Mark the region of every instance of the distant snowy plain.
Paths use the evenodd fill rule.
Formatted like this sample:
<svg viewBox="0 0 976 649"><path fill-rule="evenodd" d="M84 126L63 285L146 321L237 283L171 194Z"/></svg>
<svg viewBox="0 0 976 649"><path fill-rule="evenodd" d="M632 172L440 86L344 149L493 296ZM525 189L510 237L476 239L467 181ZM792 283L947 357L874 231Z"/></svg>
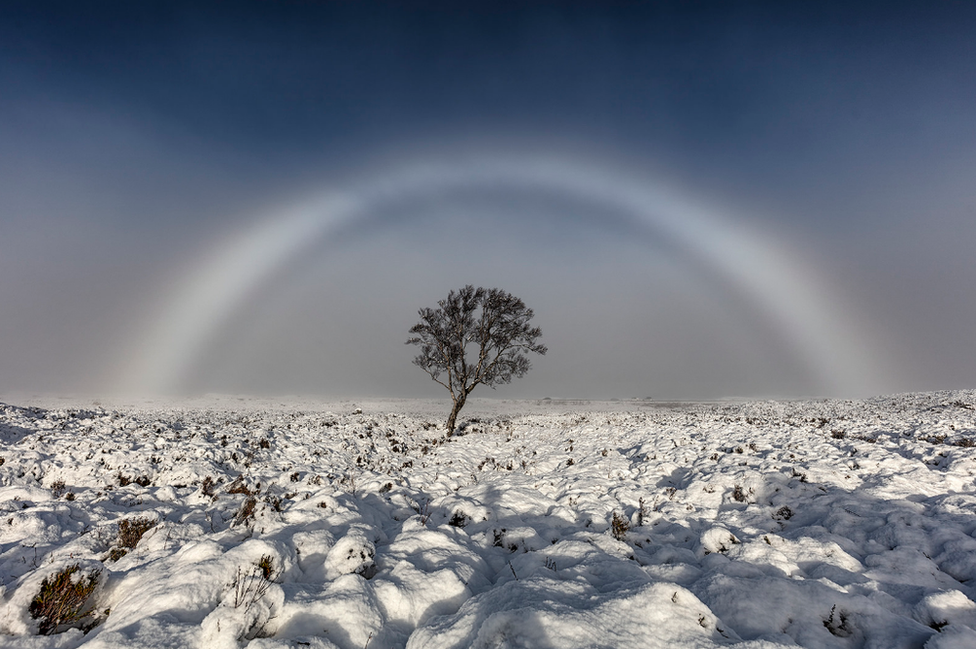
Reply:
<svg viewBox="0 0 976 649"><path fill-rule="evenodd" d="M439 401L324 402L213 397L179 402L99 403L5 397L0 412L0 647L174 647L280 649L667 647L835 647L960 649L976 645L976 391L901 395L863 401L741 402L715 403L468 401L458 435L447 437L442 426L448 407ZM97 574L88 617L45 634L29 610L45 579L76 564L75 578ZM141 534L129 548L123 534L138 527Z"/></svg>

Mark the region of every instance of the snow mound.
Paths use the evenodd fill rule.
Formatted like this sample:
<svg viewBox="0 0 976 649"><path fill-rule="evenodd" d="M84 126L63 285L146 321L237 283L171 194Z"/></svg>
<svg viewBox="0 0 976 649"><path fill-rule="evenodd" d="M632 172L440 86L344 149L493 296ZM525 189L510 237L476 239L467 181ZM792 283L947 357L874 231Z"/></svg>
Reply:
<svg viewBox="0 0 976 649"><path fill-rule="evenodd" d="M526 581L510 581L503 586L469 599L455 615L442 617L414 633L407 645L408 649L472 649L532 647L613 647L636 646L652 648L728 646L739 639L692 593L675 584L657 583L600 594L590 587L553 579L538 578Z"/></svg>

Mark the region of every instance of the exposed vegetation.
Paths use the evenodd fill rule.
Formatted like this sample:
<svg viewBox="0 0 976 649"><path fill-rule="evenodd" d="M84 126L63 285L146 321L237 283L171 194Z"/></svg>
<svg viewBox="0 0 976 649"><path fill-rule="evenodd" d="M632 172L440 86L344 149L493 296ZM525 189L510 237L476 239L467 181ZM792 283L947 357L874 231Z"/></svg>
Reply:
<svg viewBox="0 0 976 649"><path fill-rule="evenodd" d="M86 574L79 574L81 570L80 564L73 564L43 579L39 592L30 603L29 612L32 618L39 620L39 634L48 635L58 632L60 627L76 623L89 615L88 601L97 587L100 571L94 570Z"/></svg>

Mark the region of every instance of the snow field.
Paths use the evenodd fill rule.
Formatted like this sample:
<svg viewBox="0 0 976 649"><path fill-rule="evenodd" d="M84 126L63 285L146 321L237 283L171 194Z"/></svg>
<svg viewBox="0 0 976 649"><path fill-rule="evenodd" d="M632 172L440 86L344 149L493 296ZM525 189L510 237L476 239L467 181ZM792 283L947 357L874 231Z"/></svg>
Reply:
<svg viewBox="0 0 976 649"><path fill-rule="evenodd" d="M976 392L944 392L867 400L656 405L645 402L572 403L475 401L466 408L460 433L449 438L437 424L446 416L443 404L425 402L305 403L213 398L201 403L104 407L78 404L0 405L0 647L460 648L465 647L853 647L950 649L976 646ZM44 637L28 609L46 577L77 563L80 574L99 574L91 615ZM125 546L123 530L144 529L132 547Z"/></svg>

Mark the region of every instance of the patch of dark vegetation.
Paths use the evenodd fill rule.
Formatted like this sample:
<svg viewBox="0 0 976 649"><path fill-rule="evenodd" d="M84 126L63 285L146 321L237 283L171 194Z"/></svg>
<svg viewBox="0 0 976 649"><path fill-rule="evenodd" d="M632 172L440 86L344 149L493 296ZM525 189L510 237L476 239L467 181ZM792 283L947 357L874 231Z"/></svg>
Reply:
<svg viewBox="0 0 976 649"><path fill-rule="evenodd" d="M201 492L205 495L212 498L215 494L215 489L218 483L212 476L206 476L202 482L201 487Z"/></svg>
<svg viewBox="0 0 976 649"><path fill-rule="evenodd" d="M276 576L276 570L275 572L273 557L270 555L263 555L256 565L259 569L263 578L268 581L272 581Z"/></svg>
<svg viewBox="0 0 976 649"><path fill-rule="evenodd" d="M128 551L135 548L146 532L150 530L156 526L157 522L151 518L145 517L137 517L137 518L122 520L119 524L118 537L117 535L116 546L111 549L108 557L112 562L117 561L126 555Z"/></svg>
<svg viewBox="0 0 976 649"><path fill-rule="evenodd" d="M625 518L614 511L611 522L611 533L614 538L619 541L626 541L626 535L630 527L629 521Z"/></svg>
<svg viewBox="0 0 976 649"><path fill-rule="evenodd" d="M39 634L50 635L78 622L90 615L88 601L98 585L99 570L93 570L86 575L74 576L81 571L80 564L75 564L44 578L39 591L29 605L29 613L32 618L39 620Z"/></svg>
<svg viewBox="0 0 976 649"><path fill-rule="evenodd" d="M55 499L60 499L66 490L66 485L64 481L60 479L50 484L50 488Z"/></svg>
<svg viewBox="0 0 976 649"><path fill-rule="evenodd" d="M118 546L129 549L134 549L145 533L156 526L156 521L147 517L140 517L132 519L127 519L120 522L119 527Z"/></svg>
<svg viewBox="0 0 976 649"><path fill-rule="evenodd" d="M460 528L464 528L468 522L468 517L462 512L459 510L455 511L452 517L449 521L449 525Z"/></svg>
<svg viewBox="0 0 976 649"><path fill-rule="evenodd" d="M837 637L844 638L850 637L854 630L848 625L849 619L844 611L837 611L837 607L835 604L831 609L828 619L823 620L823 624L831 634Z"/></svg>
<svg viewBox="0 0 976 649"><path fill-rule="evenodd" d="M260 485L256 485L253 489L248 487L244 480L243 475L240 475L227 487L226 492L229 494L241 494L249 496L252 496L256 494L260 491Z"/></svg>
<svg viewBox="0 0 976 649"><path fill-rule="evenodd" d="M254 518L257 501L253 496L248 496L235 516L233 523L235 526L245 524Z"/></svg>

